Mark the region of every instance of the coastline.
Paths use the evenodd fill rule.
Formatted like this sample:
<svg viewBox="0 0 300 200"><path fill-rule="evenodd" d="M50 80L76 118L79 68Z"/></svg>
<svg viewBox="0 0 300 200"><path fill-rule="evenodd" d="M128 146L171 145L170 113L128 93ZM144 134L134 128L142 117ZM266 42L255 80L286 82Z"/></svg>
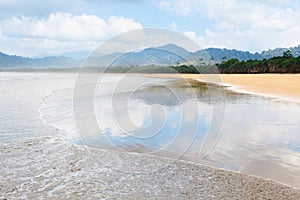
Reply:
<svg viewBox="0 0 300 200"><path fill-rule="evenodd" d="M277 98L289 101L300 103L300 74L214 74L175 74L140 74L147 77L168 78L176 79L178 78L191 79L206 82L210 82L228 87L228 89L241 93L245 93L270 97Z"/></svg>
<svg viewBox="0 0 300 200"><path fill-rule="evenodd" d="M122 152L107 150L94 149L80 145L76 145L62 140L60 135L51 136L9 143L0 143L1 158L0 163L3 168L0 173L1 180L0 189L0 199L19 198L83 198L88 194L91 198L140 199L174 198L179 199L300 199L300 189L274 181L246 174L204 165L179 160L169 163L170 159L154 156L146 156L142 154ZM116 168L134 172L139 171L153 171L152 173L126 173L108 166L117 166ZM152 168L161 169L154 172ZM199 77L191 77L192 80Z"/></svg>
<svg viewBox="0 0 300 200"><path fill-rule="evenodd" d="M39 138L16 143L12 144L0 144L0 150L3 154L0 164L4 164L5 168L0 173L4 178L0 191L0 198L16 198L20 197L33 198L83 198L88 194L89 198L138 199L162 199L166 198L187 199L300 199L300 190L284 184L254 176L241 173L200 164L195 164L190 162L140 154L109 150L95 149L69 143L57 138ZM16 166L20 159L28 161L26 165L21 166ZM8 173L8 168L18 170L21 174ZM52 150L50 155L44 149ZM61 156L64 155L64 159L54 159ZM34 171L27 171L28 168L35 169ZM30 162L37 160L37 157L39 162ZM43 168L39 167L42 162Z"/></svg>

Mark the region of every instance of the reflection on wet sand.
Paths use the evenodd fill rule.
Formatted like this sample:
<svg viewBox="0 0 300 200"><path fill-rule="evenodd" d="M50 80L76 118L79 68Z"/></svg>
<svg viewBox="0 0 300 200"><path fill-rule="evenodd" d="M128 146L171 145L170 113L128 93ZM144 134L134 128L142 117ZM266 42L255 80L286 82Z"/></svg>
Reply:
<svg viewBox="0 0 300 200"><path fill-rule="evenodd" d="M83 143L91 147L112 149L120 151L128 151L182 159L198 163L202 163L232 170L240 171L285 183L300 188L300 138L299 134L300 130L300 105L286 101L258 96L237 93L217 85L183 79L156 79L135 76L126 78L121 83L117 77L112 77L97 89L95 99L95 113L100 129L96 132L85 133L82 137ZM219 132L215 129L216 125L221 127L220 138L215 138ZM219 105L224 102L224 117L220 111ZM208 147L217 142L212 151ZM62 95L61 99L65 99L64 93L55 95ZM118 82L120 86L116 87L113 82ZM210 152L205 158L201 155ZM69 120L64 124L70 124ZM63 109L67 108L64 103ZM64 120L60 119L60 124Z"/></svg>
<svg viewBox="0 0 300 200"><path fill-rule="evenodd" d="M138 138L127 136L120 136L106 135L114 145L123 150L156 155L171 157L175 158L181 155L181 158L192 162L210 164L219 167L234 170L241 171L286 183L300 188L300 171L297 165L300 161L300 155L299 151L300 137L296 137L300 130L300 122L297 117L300 113L300 106L296 104L278 101L278 100L251 95L242 94L227 90L220 86L196 81L187 83L178 80L169 82L168 89L164 86L151 86L141 88L132 94L132 99L135 103L136 107L143 110L148 106L158 105L164 107L167 121L161 131L153 137L142 140ZM212 98L225 91L226 99L226 115L221 137L214 149L204 160L200 158L200 148L203 143L203 139L210 127L213 113L212 109L214 105L219 103L222 99ZM157 123L161 122L159 117L161 113L160 111L149 116L138 115L145 122L150 120L148 118L159 119ZM138 130L130 136L143 135ZM282 141L286 141L287 145L283 146ZM283 110L288 110L285 114L281 114ZM147 128L143 131L147 136ZM180 113L180 109L183 109L183 113ZM294 145L298 146L298 152ZM173 122L173 126L169 125Z"/></svg>

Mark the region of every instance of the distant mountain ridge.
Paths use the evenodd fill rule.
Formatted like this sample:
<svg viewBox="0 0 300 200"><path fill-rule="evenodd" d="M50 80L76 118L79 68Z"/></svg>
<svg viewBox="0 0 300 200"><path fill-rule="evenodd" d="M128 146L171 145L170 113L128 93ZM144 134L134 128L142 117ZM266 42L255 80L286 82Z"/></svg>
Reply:
<svg viewBox="0 0 300 200"><path fill-rule="evenodd" d="M296 57L300 56L300 45L299 45L295 47L285 48L278 48L271 50L263 51L261 54L263 58L270 58L274 57L281 56L285 51L290 50L293 56Z"/></svg>
<svg viewBox="0 0 300 200"><path fill-rule="evenodd" d="M253 53L246 51L242 51L234 49L230 49L210 48L201 50L194 52L190 52L185 49L174 44L167 44L159 47L149 47L137 52L129 52L125 53L119 52L102 56L99 55L95 57L91 57L98 54L92 54L87 60L83 59L89 55L89 52L82 51L78 53L74 52L63 54L61 55L70 55L68 56L51 56L39 58L31 58L5 54L0 52L0 68L39 68L43 69L52 68L78 68L84 60L92 67L101 67L109 65L112 66L145 66L149 65L160 66L165 66L186 64L201 65L205 65L212 62L219 63L228 60L232 58L236 58L242 61L251 60L261 60L265 58L280 56L289 49L296 58L300 55L300 46L288 48L278 48L271 50L263 51L260 53Z"/></svg>
<svg viewBox="0 0 300 200"><path fill-rule="evenodd" d="M0 68L41 68L45 69L46 68L68 68L79 67L81 63L81 62L69 57L60 56L60 57L51 56L51 57L36 58L32 58L24 57L13 55L8 55L0 52Z"/></svg>
<svg viewBox="0 0 300 200"><path fill-rule="evenodd" d="M43 54L33 57L36 58L53 57L69 57L75 59L73 60L78 60L78 61L86 59L91 53L91 51L75 51L73 52L67 52L60 54Z"/></svg>

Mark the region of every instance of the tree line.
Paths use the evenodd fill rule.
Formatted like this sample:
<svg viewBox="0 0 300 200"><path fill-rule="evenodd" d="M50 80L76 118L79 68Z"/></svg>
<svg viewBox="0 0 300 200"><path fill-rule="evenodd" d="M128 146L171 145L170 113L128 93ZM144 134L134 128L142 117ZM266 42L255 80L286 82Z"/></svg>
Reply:
<svg viewBox="0 0 300 200"><path fill-rule="evenodd" d="M118 71L123 72L148 73L184 73L197 74L201 73L205 74L212 73L237 74L243 74L266 73L300 73L300 56L296 57L293 56L291 51L289 50L284 52L282 56L273 57L268 59L257 60L253 60L241 61L236 58L233 58L214 65L202 65L200 66L188 65L168 66L170 67L162 66L149 66L133 68L124 70L124 68L114 69L109 69L116 73Z"/></svg>
<svg viewBox="0 0 300 200"><path fill-rule="evenodd" d="M258 60L239 61L238 59L234 58L228 60L216 65L220 73L300 73L300 56L294 58L290 50L289 50L285 52L284 52L282 56L279 56L268 59Z"/></svg>

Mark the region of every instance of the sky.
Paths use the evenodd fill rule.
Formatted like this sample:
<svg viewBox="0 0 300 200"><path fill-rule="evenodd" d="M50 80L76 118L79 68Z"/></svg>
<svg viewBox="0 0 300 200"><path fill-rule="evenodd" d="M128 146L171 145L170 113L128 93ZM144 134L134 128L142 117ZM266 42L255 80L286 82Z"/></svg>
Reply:
<svg viewBox="0 0 300 200"><path fill-rule="evenodd" d="M279 47L291 47L300 45L300 1L295 0L177 0L79 0L0 0L0 51L9 54L33 57L40 55L60 54L65 52L90 51L112 37L128 31L146 28L158 28L172 30L184 35L198 43L201 48L214 47L221 48L236 49L253 52L258 52Z"/></svg>

